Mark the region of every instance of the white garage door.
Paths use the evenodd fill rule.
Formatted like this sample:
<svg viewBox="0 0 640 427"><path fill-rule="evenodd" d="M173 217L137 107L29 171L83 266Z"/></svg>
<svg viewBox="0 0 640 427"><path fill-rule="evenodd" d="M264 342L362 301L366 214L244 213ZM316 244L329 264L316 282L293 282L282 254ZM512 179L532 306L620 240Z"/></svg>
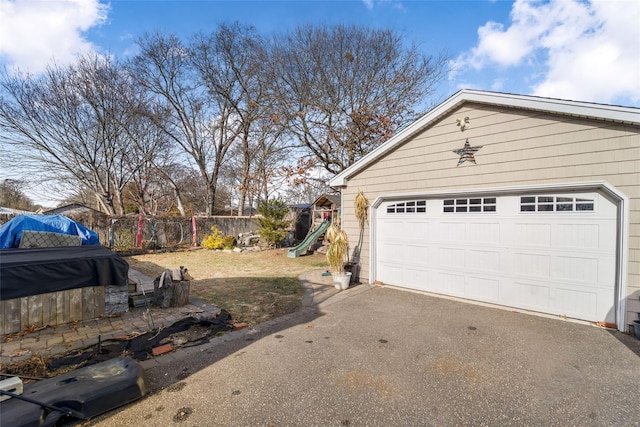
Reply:
<svg viewBox="0 0 640 427"><path fill-rule="evenodd" d="M375 278L387 284L591 321L615 322L616 206L599 193L565 194L524 194L508 196L459 197L455 198L396 200L382 203L376 208L375 235Z"/></svg>

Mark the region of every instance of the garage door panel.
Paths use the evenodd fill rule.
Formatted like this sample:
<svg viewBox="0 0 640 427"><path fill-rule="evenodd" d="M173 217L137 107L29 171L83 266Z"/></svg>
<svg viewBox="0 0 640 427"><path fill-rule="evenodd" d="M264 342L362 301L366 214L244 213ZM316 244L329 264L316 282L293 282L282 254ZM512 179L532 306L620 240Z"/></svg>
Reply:
<svg viewBox="0 0 640 427"><path fill-rule="evenodd" d="M381 262L390 263L403 263L403 258L402 254L404 245L397 243L392 243L388 242L386 243L382 243L378 251L378 257Z"/></svg>
<svg viewBox="0 0 640 427"><path fill-rule="evenodd" d="M551 291L549 285L545 284L540 284L528 283L516 281L514 284L515 289L514 296L514 305L521 308L530 309L535 309L539 311L548 311L550 304L550 295Z"/></svg>
<svg viewBox="0 0 640 427"><path fill-rule="evenodd" d="M597 320L598 308L598 296L596 292L573 288L557 288L555 292L555 297L553 307L557 310L557 314L565 315L573 317L585 318L589 320Z"/></svg>
<svg viewBox="0 0 640 427"><path fill-rule="evenodd" d="M467 241L473 243L496 245L500 243L500 224L496 223L487 223L471 222L466 234L467 236Z"/></svg>
<svg viewBox="0 0 640 427"><path fill-rule="evenodd" d="M500 266L500 261L501 255L499 251L477 250L469 249L467 252L467 259L466 268L473 270L480 270L498 273L501 271Z"/></svg>
<svg viewBox="0 0 640 427"><path fill-rule="evenodd" d="M444 267L442 268L464 269L465 265L465 250L463 249L452 247L440 247L437 252L437 265Z"/></svg>
<svg viewBox="0 0 640 427"><path fill-rule="evenodd" d="M435 275L435 280L438 284L438 287L434 286L435 289L434 292L441 293L449 295L458 296L464 297L465 293L465 285L466 279L464 275L440 272Z"/></svg>
<svg viewBox="0 0 640 427"><path fill-rule="evenodd" d="M596 249L600 248L600 224L559 224L556 229L555 236L556 239L555 246L561 248L581 248Z"/></svg>
<svg viewBox="0 0 640 427"><path fill-rule="evenodd" d="M429 240L429 224L427 223L414 221L397 221L385 220L380 222L379 229L383 232L378 237L383 241L396 240L400 240L404 242L410 241L423 242Z"/></svg>
<svg viewBox="0 0 640 427"><path fill-rule="evenodd" d="M519 245L524 246L549 247L551 246L551 225L531 222L529 223L515 223L513 238L512 242Z"/></svg>
<svg viewBox="0 0 640 427"><path fill-rule="evenodd" d="M400 286L402 285L402 273L405 268L399 267L397 263L380 262L379 266L378 279L385 283L394 284Z"/></svg>
<svg viewBox="0 0 640 427"><path fill-rule="evenodd" d="M434 240L445 243L453 243L464 242L466 239L466 226L467 224L459 222L441 222L436 225L434 232Z"/></svg>
<svg viewBox="0 0 640 427"><path fill-rule="evenodd" d="M602 288L609 289L615 288L616 266L616 260L615 256L610 256L606 257L604 256L599 259L599 270L598 281L597 286Z"/></svg>
<svg viewBox="0 0 640 427"><path fill-rule="evenodd" d="M535 278L549 278L551 275L551 256L545 254L535 253L516 253L514 256L514 264L515 268L513 272L514 275L523 276L527 276Z"/></svg>
<svg viewBox="0 0 640 427"><path fill-rule="evenodd" d="M594 284L598 283L599 271L598 262L600 261L596 258L578 257L570 256L557 256L552 258L551 267L551 279L572 280Z"/></svg>
<svg viewBox="0 0 640 427"><path fill-rule="evenodd" d="M468 298L477 299L481 301L492 302L499 302L500 279L495 279L470 276L467 281L465 292L465 296Z"/></svg>
<svg viewBox="0 0 640 427"><path fill-rule="evenodd" d="M405 233L410 240L420 242L426 242L429 238L429 224L422 221L409 221L405 223L408 228Z"/></svg>
<svg viewBox="0 0 640 427"><path fill-rule="evenodd" d="M408 268L404 270L403 275L404 279L402 283L411 288L416 289L422 290L426 290L426 285L428 281L428 272L421 269L416 269Z"/></svg>
<svg viewBox="0 0 640 427"><path fill-rule="evenodd" d="M402 257L408 265L425 265L428 257L429 252L429 248L427 246L419 245L414 245L408 244L403 247Z"/></svg>
<svg viewBox="0 0 640 427"><path fill-rule="evenodd" d="M599 244L598 248L599 250L607 253L614 254L616 250L617 244L617 234L610 231L617 229L616 224L616 220L612 219L610 221L599 224Z"/></svg>
<svg viewBox="0 0 640 427"><path fill-rule="evenodd" d="M396 220L396 221L391 220L387 220L380 225L383 225L379 228L380 232L380 237L383 241L396 239L400 236L404 236L406 234L404 225L403 221Z"/></svg>
<svg viewBox="0 0 640 427"><path fill-rule="evenodd" d="M426 201L426 209L419 212L395 214L383 208L376 211L375 249L376 265L376 279L387 283L426 291L593 321L615 321L614 303L616 267L617 207L596 192L577 195L562 195L563 203L570 197L592 199L592 209L585 211L575 210L549 211L545 208L541 212L524 209L524 199L519 196L497 196L497 209L486 212L475 211L462 213L448 209L442 199Z"/></svg>

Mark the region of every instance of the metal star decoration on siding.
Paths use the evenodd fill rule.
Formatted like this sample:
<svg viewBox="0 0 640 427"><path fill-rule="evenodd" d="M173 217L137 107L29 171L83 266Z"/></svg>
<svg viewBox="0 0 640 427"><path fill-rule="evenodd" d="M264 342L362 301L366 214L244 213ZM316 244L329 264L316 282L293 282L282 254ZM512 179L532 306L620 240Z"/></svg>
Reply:
<svg viewBox="0 0 640 427"><path fill-rule="evenodd" d="M466 139L463 149L453 150L454 153L460 156L457 166L461 165L463 163L467 160L475 164L476 163L474 156L475 153L480 150L484 146L471 147L469 143L468 139Z"/></svg>

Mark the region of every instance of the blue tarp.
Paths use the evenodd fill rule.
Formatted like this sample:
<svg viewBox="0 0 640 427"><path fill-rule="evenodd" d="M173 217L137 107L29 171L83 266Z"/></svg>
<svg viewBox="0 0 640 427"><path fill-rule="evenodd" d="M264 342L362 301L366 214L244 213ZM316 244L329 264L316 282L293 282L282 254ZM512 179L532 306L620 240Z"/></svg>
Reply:
<svg viewBox="0 0 640 427"><path fill-rule="evenodd" d="M78 223L62 215L46 215L24 214L14 218L0 227L0 249L18 248L23 230L51 232L79 236L82 238L82 245L100 245L99 238L97 234Z"/></svg>

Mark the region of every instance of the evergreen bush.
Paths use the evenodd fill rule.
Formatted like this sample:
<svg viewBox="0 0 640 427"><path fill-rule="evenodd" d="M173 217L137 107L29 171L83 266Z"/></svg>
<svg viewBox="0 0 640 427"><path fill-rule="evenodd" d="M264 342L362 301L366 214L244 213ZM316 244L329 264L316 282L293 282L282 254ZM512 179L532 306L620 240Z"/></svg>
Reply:
<svg viewBox="0 0 640 427"><path fill-rule="evenodd" d="M285 219L288 212L288 208L282 199L275 198L261 203L258 207L258 212L263 216L256 219L260 228L258 231L265 244L271 247L276 247L282 244L286 237L291 223Z"/></svg>

